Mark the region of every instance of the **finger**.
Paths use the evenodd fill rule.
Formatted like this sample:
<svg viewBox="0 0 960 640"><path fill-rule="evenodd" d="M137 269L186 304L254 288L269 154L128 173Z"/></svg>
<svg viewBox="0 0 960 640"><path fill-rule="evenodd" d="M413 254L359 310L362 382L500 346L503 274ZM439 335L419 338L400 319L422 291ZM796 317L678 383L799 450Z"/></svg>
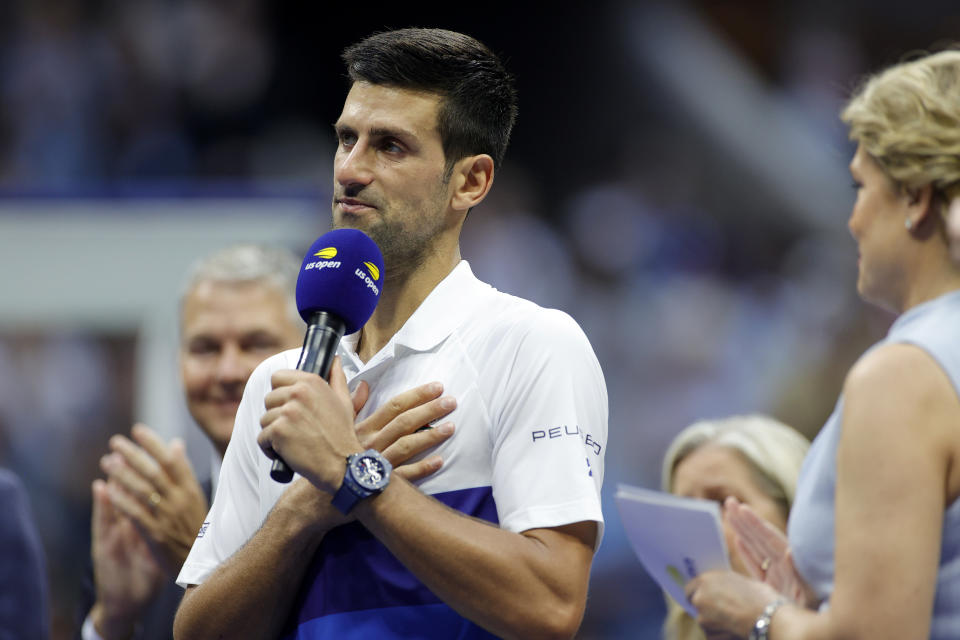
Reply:
<svg viewBox="0 0 960 640"><path fill-rule="evenodd" d="M143 449L122 435L115 435L110 438L109 443L112 451L120 455L130 468L149 482L162 494L166 490L168 483L166 476L158 462Z"/></svg>
<svg viewBox="0 0 960 640"><path fill-rule="evenodd" d="M353 406L351 395L342 365L342 360L340 356L336 356L333 361L330 372L329 383L336 395L342 398L347 398L351 407Z"/></svg>
<svg viewBox="0 0 960 640"><path fill-rule="evenodd" d="M383 428L366 436L373 447L382 450L406 435L416 431L424 426L428 426L452 412L456 407L456 399L446 396L407 410L394 418Z"/></svg>
<svg viewBox="0 0 960 640"><path fill-rule="evenodd" d="M756 535L756 523L751 520L750 516L753 512L739 504L725 508L725 523L729 525L734 534L739 550L758 563L762 562L763 557L770 552L762 542L762 537Z"/></svg>
<svg viewBox="0 0 960 640"><path fill-rule="evenodd" d="M262 429L266 429L276 421L281 416L281 410L276 407L267 410L260 418L260 424Z"/></svg>
<svg viewBox="0 0 960 640"><path fill-rule="evenodd" d="M287 405L284 405L267 410L260 418L260 425L262 429L267 429L273 426L284 423L289 419L295 420L301 413L298 408Z"/></svg>
<svg viewBox="0 0 960 640"><path fill-rule="evenodd" d="M766 579L771 563L778 561L778 556L766 549L738 535L735 538L735 544L739 552L745 566L750 575L756 579L761 580Z"/></svg>
<svg viewBox="0 0 960 640"><path fill-rule="evenodd" d="M115 453L102 456L100 463L101 469L108 475L108 480L120 486L130 494L134 496L141 502L146 504L150 495L156 492L155 485L141 476L127 464L123 458Z"/></svg>
<svg viewBox="0 0 960 640"><path fill-rule="evenodd" d="M191 483L196 484L196 477L187 455L185 442L180 438L174 438L171 442L169 447L170 451L171 460L168 468L168 472L173 480L179 485L186 483Z"/></svg>
<svg viewBox="0 0 960 640"><path fill-rule="evenodd" d="M358 432L362 430L366 434L374 433L387 425L393 420L405 412L438 398L442 392L443 388L442 384L438 382L431 382L405 391L391 398L358 424Z"/></svg>
<svg viewBox="0 0 960 640"><path fill-rule="evenodd" d="M166 471L169 472L172 462L172 458L169 446L163 441L157 433L142 423L137 423L131 428L131 433L134 441Z"/></svg>
<svg viewBox="0 0 960 640"><path fill-rule="evenodd" d="M755 547L758 553L773 556L781 556L787 547L786 537L778 529L755 513L748 505L740 505L731 512L730 523L737 535L743 538L745 542Z"/></svg>
<svg viewBox="0 0 960 640"><path fill-rule="evenodd" d="M747 538L757 549L759 553L768 556L772 559L778 559L782 557L788 547L788 543L785 535L771 524L759 519L751 529L746 532Z"/></svg>
<svg viewBox="0 0 960 640"><path fill-rule="evenodd" d="M762 580L766 577L762 568L763 558L756 553L756 549L751 546L745 545L742 539L739 536L735 538L735 544L745 567L753 579Z"/></svg>
<svg viewBox="0 0 960 640"><path fill-rule="evenodd" d="M355 415L353 411L353 402L340 356L336 356L332 364L331 368L329 384L331 389L334 393L335 398L346 408L350 410L351 423Z"/></svg>
<svg viewBox="0 0 960 640"><path fill-rule="evenodd" d="M402 464L411 458L429 449L438 445L453 435L455 429L453 423L447 422L434 428L416 432L402 437L382 450L383 455L396 467Z"/></svg>
<svg viewBox="0 0 960 640"><path fill-rule="evenodd" d="M442 467L443 461L440 456L431 456L418 462L407 464L395 468L393 472L411 482L421 479L434 473Z"/></svg>
<svg viewBox="0 0 960 640"><path fill-rule="evenodd" d="M378 437L381 445L386 446L401 436L438 420L451 412L456 406L456 400L451 397L438 398L442 391L442 385L438 383L429 383L404 392L393 397L365 419L358 427L358 435L361 439ZM377 433L381 431L386 431L381 436Z"/></svg>
<svg viewBox="0 0 960 640"><path fill-rule="evenodd" d="M726 522L739 533L741 531L748 532L750 528L755 526L755 520L751 517L752 511L741 503L733 503L728 499L724 506L725 518Z"/></svg>
<svg viewBox="0 0 960 640"><path fill-rule="evenodd" d="M257 436L257 443L260 448L267 457L272 460L276 459L278 455L273 447L272 437L273 435L273 429L268 426L263 429Z"/></svg>
<svg viewBox="0 0 960 640"><path fill-rule="evenodd" d="M353 392L352 397L354 412L355 417L363 408L369 398L369 384L365 381L361 381Z"/></svg>
<svg viewBox="0 0 960 640"><path fill-rule="evenodd" d="M288 369L284 369L274 372L271 376L271 385L272 389L276 389L292 385L303 375L306 373L301 371ZM315 375L313 374L305 374L308 375Z"/></svg>
<svg viewBox="0 0 960 640"><path fill-rule="evenodd" d="M106 482L101 479L97 479L92 482L91 488L92 496L91 534L94 545L112 524L116 521L116 515L112 508L107 492Z"/></svg>
<svg viewBox="0 0 960 640"><path fill-rule="evenodd" d="M816 601L816 596L798 571L794 562L794 556L791 548L788 548L785 554L785 570L788 571L792 581L792 594L794 602L802 606L808 606Z"/></svg>
<svg viewBox="0 0 960 640"><path fill-rule="evenodd" d="M141 534L152 539L156 539L152 532L156 530L157 522L148 509L135 500L120 487L108 482L107 486L109 498L113 506L118 512L127 517L136 525Z"/></svg>
<svg viewBox="0 0 960 640"><path fill-rule="evenodd" d="M731 513L735 511L737 507L741 505L741 504L737 498L733 496L728 496L724 501L722 505L724 514Z"/></svg>
<svg viewBox="0 0 960 640"><path fill-rule="evenodd" d="M264 405L267 410L278 408L286 403L290 398L291 394L289 385L284 387L275 388L266 394L264 398Z"/></svg>

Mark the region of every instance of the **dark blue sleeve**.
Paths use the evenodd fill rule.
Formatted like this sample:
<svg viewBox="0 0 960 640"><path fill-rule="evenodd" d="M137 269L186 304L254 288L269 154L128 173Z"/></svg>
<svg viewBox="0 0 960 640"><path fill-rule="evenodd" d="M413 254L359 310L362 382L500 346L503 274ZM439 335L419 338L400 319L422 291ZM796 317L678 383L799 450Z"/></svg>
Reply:
<svg viewBox="0 0 960 640"><path fill-rule="evenodd" d="M49 638L49 611L47 581L44 556L41 542L30 508L26 492L17 476L7 470L0 470L0 640L17 640L29 638L44 639Z"/></svg>

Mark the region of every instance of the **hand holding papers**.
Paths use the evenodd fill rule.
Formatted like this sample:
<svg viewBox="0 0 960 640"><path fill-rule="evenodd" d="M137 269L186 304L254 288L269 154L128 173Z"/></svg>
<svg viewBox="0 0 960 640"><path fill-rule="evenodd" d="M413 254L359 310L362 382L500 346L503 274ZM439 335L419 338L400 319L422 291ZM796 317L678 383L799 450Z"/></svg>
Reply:
<svg viewBox="0 0 960 640"><path fill-rule="evenodd" d="M684 583L704 571L730 569L729 558L724 537L719 503L712 501L682 497L659 491L620 484L615 495L616 503L630 543L647 572L663 589L692 615L696 617L696 610L684 596Z"/></svg>

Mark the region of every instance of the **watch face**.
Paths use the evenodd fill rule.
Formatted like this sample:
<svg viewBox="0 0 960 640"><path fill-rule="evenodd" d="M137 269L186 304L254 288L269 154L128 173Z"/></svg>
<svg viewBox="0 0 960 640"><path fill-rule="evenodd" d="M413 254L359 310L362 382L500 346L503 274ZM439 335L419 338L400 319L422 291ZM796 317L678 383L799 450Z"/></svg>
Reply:
<svg viewBox="0 0 960 640"><path fill-rule="evenodd" d="M387 472L382 462L377 458L367 455L363 455L354 460L353 465L354 476L357 482L365 488L372 490L379 489L386 479Z"/></svg>

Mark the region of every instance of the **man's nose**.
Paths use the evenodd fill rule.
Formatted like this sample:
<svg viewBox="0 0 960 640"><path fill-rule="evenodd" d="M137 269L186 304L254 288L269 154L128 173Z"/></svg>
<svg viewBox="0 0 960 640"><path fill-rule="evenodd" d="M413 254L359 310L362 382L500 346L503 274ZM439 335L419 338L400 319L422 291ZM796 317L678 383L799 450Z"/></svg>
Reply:
<svg viewBox="0 0 960 640"><path fill-rule="evenodd" d="M369 148L364 144L357 143L347 151L338 152L335 163L334 174L335 179L340 186L348 187L352 185L365 186L373 182L373 159Z"/></svg>

